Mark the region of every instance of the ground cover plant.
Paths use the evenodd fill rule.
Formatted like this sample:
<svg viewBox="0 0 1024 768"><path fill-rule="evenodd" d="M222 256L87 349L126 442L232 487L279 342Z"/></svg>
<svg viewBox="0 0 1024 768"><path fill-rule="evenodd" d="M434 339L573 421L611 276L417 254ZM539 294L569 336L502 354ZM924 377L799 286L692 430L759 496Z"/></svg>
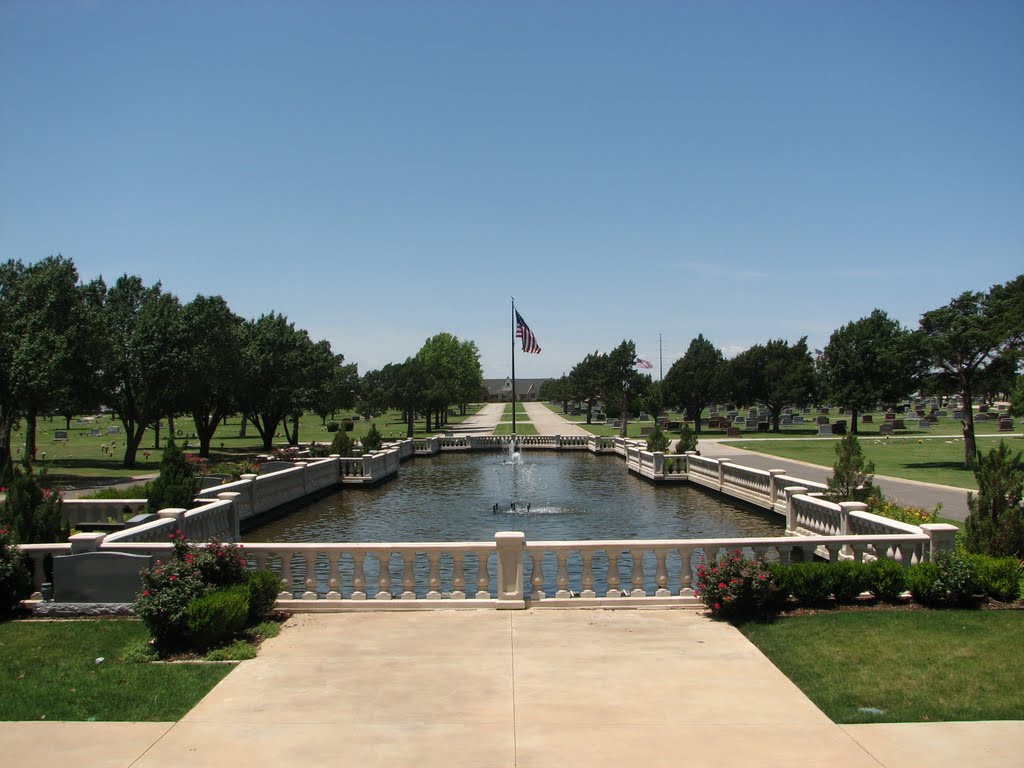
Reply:
<svg viewBox="0 0 1024 768"><path fill-rule="evenodd" d="M180 719L232 669L230 664L144 664L131 661L141 647L145 647L149 636L143 622L122 618L118 620L16 621L0 623L0 721L38 720L173 721Z"/></svg>
<svg viewBox="0 0 1024 768"><path fill-rule="evenodd" d="M978 611L951 609L945 610L820 612L761 623L747 622L739 629L833 721L843 723L1024 719L1024 665L1007 663L1007 652L1018 645L1024 626L1024 611Z"/></svg>

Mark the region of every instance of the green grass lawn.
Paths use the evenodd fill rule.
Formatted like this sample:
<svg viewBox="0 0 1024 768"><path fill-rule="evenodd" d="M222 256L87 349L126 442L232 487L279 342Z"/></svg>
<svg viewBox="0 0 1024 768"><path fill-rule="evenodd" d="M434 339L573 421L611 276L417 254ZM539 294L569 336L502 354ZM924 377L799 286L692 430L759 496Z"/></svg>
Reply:
<svg viewBox="0 0 1024 768"><path fill-rule="evenodd" d="M1024 626L1024 611L923 610L919 611L851 611L784 618L771 623L747 623L740 630L835 723L849 723L1024 719L1024 664L1007 662L1016 658ZM882 709L882 715L865 712L862 708Z"/></svg>
<svg viewBox="0 0 1024 768"><path fill-rule="evenodd" d="M520 420L517 415L516 426L516 434L521 435L537 435L538 432L535 426L528 420ZM511 420L507 422L500 422L493 431L493 435L508 435L512 434L512 427Z"/></svg>
<svg viewBox="0 0 1024 768"><path fill-rule="evenodd" d="M504 409L502 419L511 419L512 413L512 403L506 403ZM515 404L515 411L517 415L517 421L518 419L518 415L526 413L524 405L521 401L517 400Z"/></svg>
<svg viewBox="0 0 1024 768"><path fill-rule="evenodd" d="M973 472L963 467L963 442L958 440L911 438L882 438L861 436L859 441L867 459L874 462L876 474L936 483L969 489L977 489ZM790 459L831 467L836 461L835 448L837 440L814 440L743 441L731 443L737 447ZM1020 438L1000 438L996 436L978 437L977 444L979 452L986 452L997 446L1000 439L1005 439L1014 451L1024 450L1024 441Z"/></svg>
<svg viewBox="0 0 1024 768"><path fill-rule="evenodd" d="M0 721L34 720L63 721L175 721L181 718L234 667L227 664L155 664L126 662L123 657L149 640L147 630L141 622L133 620L17 621L0 623Z"/></svg>

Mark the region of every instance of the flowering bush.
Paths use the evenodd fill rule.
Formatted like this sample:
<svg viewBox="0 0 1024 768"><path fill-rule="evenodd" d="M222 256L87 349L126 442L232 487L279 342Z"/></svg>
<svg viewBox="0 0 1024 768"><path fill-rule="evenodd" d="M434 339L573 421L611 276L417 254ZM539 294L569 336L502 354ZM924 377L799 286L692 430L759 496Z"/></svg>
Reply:
<svg viewBox="0 0 1024 768"><path fill-rule="evenodd" d="M14 541L10 530L5 527L0 527L0 615L4 615L16 607L20 600L28 596L31 591L31 575Z"/></svg>
<svg viewBox="0 0 1024 768"><path fill-rule="evenodd" d="M768 610L777 603L779 596L779 587L770 568L763 557L752 559L745 557L741 550L737 549L720 558L709 560L698 568L698 594L703 603L714 613L726 617L737 617Z"/></svg>
<svg viewBox="0 0 1024 768"><path fill-rule="evenodd" d="M904 506L878 496L872 496L867 501L869 512L883 517L910 524L919 526L923 524L936 522L938 513L942 507L941 502L930 512L920 507Z"/></svg>
<svg viewBox="0 0 1024 768"><path fill-rule="evenodd" d="M212 541L206 545L189 544L180 530L171 535L174 555L167 563L158 562L154 568L141 572L142 590L135 602L135 612L146 625L158 646L166 648L194 647L196 639L189 630L189 608L193 601L221 588L243 583L246 579L246 561L237 545Z"/></svg>
<svg viewBox="0 0 1024 768"><path fill-rule="evenodd" d="M209 462L207 459L194 454L185 454L186 463L187 467L191 470L194 476L199 477L206 476L209 472Z"/></svg>

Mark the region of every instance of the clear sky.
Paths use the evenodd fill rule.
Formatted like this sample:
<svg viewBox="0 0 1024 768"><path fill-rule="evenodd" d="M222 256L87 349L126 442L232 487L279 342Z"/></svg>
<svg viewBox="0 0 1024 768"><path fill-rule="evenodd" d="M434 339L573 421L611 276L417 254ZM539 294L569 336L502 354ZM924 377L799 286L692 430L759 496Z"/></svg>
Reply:
<svg viewBox="0 0 1024 768"><path fill-rule="evenodd" d="M277 310L366 370L403 360L438 331L477 341L487 378L510 373L512 296L543 347L542 355L516 355L518 377L561 375L592 350L608 351L626 337L658 368L660 332L665 371L699 332L730 354L775 337L822 347L833 330L880 307L907 325L964 290L982 290L1024 272L1024 1L736 2L421 2L0 0L0 258L32 262L58 252L74 260L83 279L137 274L188 301L198 293L222 295L245 318Z"/></svg>

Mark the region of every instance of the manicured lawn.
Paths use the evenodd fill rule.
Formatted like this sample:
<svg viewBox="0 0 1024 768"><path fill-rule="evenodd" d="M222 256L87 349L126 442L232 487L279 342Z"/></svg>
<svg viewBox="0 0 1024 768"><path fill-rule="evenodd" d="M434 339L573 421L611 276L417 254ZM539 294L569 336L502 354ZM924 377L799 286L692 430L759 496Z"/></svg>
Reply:
<svg viewBox="0 0 1024 768"><path fill-rule="evenodd" d="M958 440L933 439L871 438L861 436L859 441L866 457L875 463L875 474L886 475L971 489L977 488L973 472L963 467L963 443ZM830 467L834 464L836 440L816 439L810 440L746 441L731 444L749 450ZM997 446L1000 439L1005 439L1014 451L1024 450L1024 440L1017 438L979 437L977 443L979 452L986 452Z"/></svg>
<svg viewBox="0 0 1024 768"><path fill-rule="evenodd" d="M502 419L511 419L512 413L512 403L506 403L503 413ZM517 400L515 404L515 411L517 415L517 421L519 414L524 414L526 413L524 405L522 402Z"/></svg>
<svg viewBox="0 0 1024 768"><path fill-rule="evenodd" d="M537 435L538 431L532 423L524 418L521 420L517 415L516 426L516 434L521 435ZM499 423L493 431L493 435L508 435L512 434L512 426L511 421Z"/></svg>
<svg viewBox="0 0 1024 768"><path fill-rule="evenodd" d="M919 611L862 611L827 613L784 618L768 624L747 623L740 630L830 718L839 723L899 722L1024 719L1024 664L1015 663L1024 626L1024 611L923 610Z"/></svg>
<svg viewBox="0 0 1024 768"><path fill-rule="evenodd" d="M154 664L125 662L123 656L149 639L144 624L134 620L76 621L21 621L0 623L0 720L99 721L175 721L181 718L234 667L228 664Z"/></svg>

